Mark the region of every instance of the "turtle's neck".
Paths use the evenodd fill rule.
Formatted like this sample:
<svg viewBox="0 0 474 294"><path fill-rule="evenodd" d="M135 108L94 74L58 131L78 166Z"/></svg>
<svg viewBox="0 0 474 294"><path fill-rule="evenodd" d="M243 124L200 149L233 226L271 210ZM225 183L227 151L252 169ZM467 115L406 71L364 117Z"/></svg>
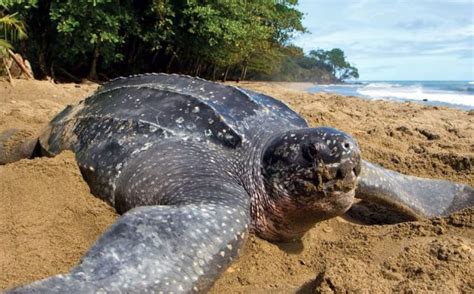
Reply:
<svg viewBox="0 0 474 294"><path fill-rule="evenodd" d="M269 193L272 193L266 187L264 177L262 174L262 164L263 155L268 144L277 137L281 137L288 130L281 130L277 132L271 129L259 128L260 129L244 142L242 163L244 167L241 170L240 178L244 187L251 197L250 214L251 218L252 230L261 238L271 241L284 240L281 235L285 229L283 220L278 219L278 216L281 216L281 212L277 205Z"/></svg>
<svg viewBox="0 0 474 294"><path fill-rule="evenodd" d="M287 136L291 136L296 131L293 129L289 130L285 129L274 131L270 128L266 129L262 127L252 135L242 148L243 152L243 159L242 163L244 167L240 169L242 172L239 177L243 185L250 196L250 210L252 229L259 237L271 241L290 241L301 238L316 222L334 216L329 213L325 213L325 208L318 208L323 213L315 213L315 207L326 205L323 200L320 204L308 203L309 205L295 201L295 195L290 195L288 191L276 181L271 178L263 172L264 166L264 157L265 153L274 152L271 146L285 141ZM327 210L328 212L333 207L332 203ZM338 198L348 198L342 196ZM332 198L337 199L336 195Z"/></svg>

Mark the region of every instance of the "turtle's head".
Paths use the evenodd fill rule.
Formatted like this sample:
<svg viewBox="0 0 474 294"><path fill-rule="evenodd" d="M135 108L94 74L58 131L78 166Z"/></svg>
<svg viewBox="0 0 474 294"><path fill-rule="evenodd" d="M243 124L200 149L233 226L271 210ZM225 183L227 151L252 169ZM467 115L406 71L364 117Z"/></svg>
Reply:
<svg viewBox="0 0 474 294"><path fill-rule="evenodd" d="M323 127L319 128L308 128L283 133L273 138L265 148L262 161L262 174L264 178L265 188L272 207L265 214L270 235L266 235L263 231L264 238L276 240L289 240L299 238L316 222L342 214L349 209L353 202L357 177L360 173L361 163L359 148L355 140L348 135L333 128Z"/></svg>

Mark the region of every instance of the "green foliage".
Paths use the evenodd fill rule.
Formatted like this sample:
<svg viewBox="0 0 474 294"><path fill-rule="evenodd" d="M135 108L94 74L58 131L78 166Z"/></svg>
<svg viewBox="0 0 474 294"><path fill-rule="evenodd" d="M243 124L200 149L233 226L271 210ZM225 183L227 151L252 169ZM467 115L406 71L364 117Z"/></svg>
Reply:
<svg viewBox="0 0 474 294"><path fill-rule="evenodd" d="M0 57L8 55L7 50L14 48L11 44L12 42L25 39L27 37L24 23L16 18L16 14L9 15L0 15Z"/></svg>
<svg viewBox="0 0 474 294"><path fill-rule="evenodd" d="M14 7L20 7L23 9L29 9L36 6L38 2L38 0L0 0L0 9L8 9Z"/></svg>
<svg viewBox="0 0 474 294"><path fill-rule="evenodd" d="M80 63L84 60L92 60L90 77L95 79L95 63L100 55L103 63L108 64L122 60L123 55L119 49L125 40L125 35L121 31L131 20L129 3L121 3L120 1L100 0L96 0L92 2L68 0L66 1L52 1L50 9L50 18L58 33L58 56L72 64L76 64Z"/></svg>
<svg viewBox="0 0 474 294"><path fill-rule="evenodd" d="M27 56L39 76L64 74L69 77L73 76L97 79L99 73L109 77L134 73L152 71L178 72L212 78L220 77L243 78L247 75L254 78L285 77L308 77L313 74L318 75L329 72L345 77L353 76L357 69L344 65L345 59L336 53L322 57L305 56L301 48L291 45L290 41L294 34L306 32L301 22L304 15L296 8L297 0L263 0L255 1L233 0L94 0L86 1L64 0L0 0L0 12L17 13L18 18L27 24L30 37L26 42L19 43L23 54Z"/></svg>
<svg viewBox="0 0 474 294"><path fill-rule="evenodd" d="M179 39L178 47L183 48L183 55L187 57L195 56L200 59L198 63L206 62L219 67L231 66L244 62L249 62L251 58L257 54L273 55L272 44L277 41L273 38L277 35L286 35L291 29L276 23L278 17L283 16L278 13L277 5L272 4L274 1L204 1L204 5L197 1L188 1L179 17L179 27L178 31Z"/></svg>
<svg viewBox="0 0 474 294"><path fill-rule="evenodd" d="M359 76L357 68L356 68L348 62L347 63L345 55L342 50L338 48L334 48L334 49L327 51L320 49L311 51L310 55L321 67L325 67L327 69L335 76L340 80L343 80L351 78L358 78Z"/></svg>
<svg viewBox="0 0 474 294"><path fill-rule="evenodd" d="M334 83L341 82L347 79L354 78L358 78L358 69L348 63L345 59L344 52L337 48L327 51L320 49L311 51L308 55L305 55L302 49L294 46L285 46L280 48L283 57L279 69L271 74L266 73L257 75L258 79L284 81L301 81L319 83Z"/></svg>
<svg viewBox="0 0 474 294"><path fill-rule="evenodd" d="M173 27L175 14L170 3L170 0L153 0L149 6L144 6L143 8L135 7L135 21L130 23L134 28L129 27L128 31L135 36L136 36L149 46L151 51L156 51L165 47L165 43L170 40L175 36ZM167 50L171 50L170 46Z"/></svg>

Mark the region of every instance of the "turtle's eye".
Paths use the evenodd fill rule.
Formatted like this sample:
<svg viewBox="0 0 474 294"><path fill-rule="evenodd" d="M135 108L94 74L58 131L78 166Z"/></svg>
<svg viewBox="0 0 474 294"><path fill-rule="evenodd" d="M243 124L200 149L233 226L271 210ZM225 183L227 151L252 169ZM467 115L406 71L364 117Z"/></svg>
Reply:
<svg viewBox="0 0 474 294"><path fill-rule="evenodd" d="M312 144L308 144L310 145L307 145L303 148L302 153L304 159L310 162L313 162L316 156L317 152L316 147Z"/></svg>

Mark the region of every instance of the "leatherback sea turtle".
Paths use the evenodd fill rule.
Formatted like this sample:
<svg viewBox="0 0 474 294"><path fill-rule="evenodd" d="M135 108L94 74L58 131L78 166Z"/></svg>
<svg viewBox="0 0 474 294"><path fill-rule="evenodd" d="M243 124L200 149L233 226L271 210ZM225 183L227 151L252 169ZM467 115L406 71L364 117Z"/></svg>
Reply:
<svg viewBox="0 0 474 294"><path fill-rule="evenodd" d="M300 238L314 223L342 214L348 210L356 197L386 205L413 216L426 217L444 215L474 204L474 188L442 180L423 179L400 174L361 160L357 143L349 135L329 127L309 128L305 120L281 102L268 96L248 90L185 76L161 74L146 74L112 80L76 106L69 106L53 119L46 130L35 143L26 142L16 150L9 150L11 158L19 158L18 154L53 156L66 149L74 150L81 171L93 194L111 204L122 215L83 257L82 261L67 274L58 275L11 290L18 293L43 292L69 293L74 292L200 292L210 288L218 276L236 256L249 231L269 241L286 241ZM8 155L0 154L0 160L9 161Z"/></svg>

